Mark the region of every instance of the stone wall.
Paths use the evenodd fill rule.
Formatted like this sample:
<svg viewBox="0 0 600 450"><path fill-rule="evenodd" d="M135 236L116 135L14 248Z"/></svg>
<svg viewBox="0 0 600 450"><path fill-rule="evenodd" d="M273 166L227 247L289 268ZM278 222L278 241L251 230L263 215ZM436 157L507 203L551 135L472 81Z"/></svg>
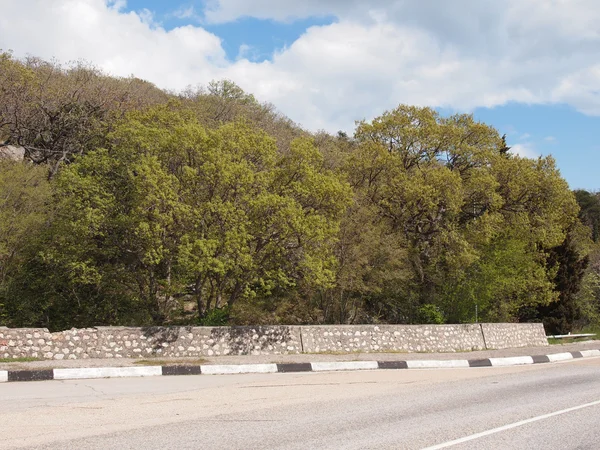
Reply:
<svg viewBox="0 0 600 450"><path fill-rule="evenodd" d="M125 358L152 357L195 357L229 355L270 355L308 353L395 352L450 352L530 346L548 345L542 324L463 324L459 325L348 325L294 326L220 327L150 327L146 328L122 327L102 327L70 330L51 333L46 329L12 329L0 327L0 358L29 357L47 359Z"/></svg>
<svg viewBox="0 0 600 450"><path fill-rule="evenodd" d="M305 353L336 352L383 352L387 351L410 352L451 352L460 351L483 350L485 346L480 326L476 324L464 324L460 325L346 325L308 326L302 327L303 348Z"/></svg>
<svg viewBox="0 0 600 450"><path fill-rule="evenodd" d="M230 355L288 354L301 352L301 343L299 327L283 326L268 326L264 327L159 327L139 328L117 327L100 327L89 329L75 329L52 333L45 329L18 329L0 328L0 358L21 357L30 357L48 359L124 358L151 357L192 357Z"/></svg>
<svg viewBox="0 0 600 450"><path fill-rule="evenodd" d="M542 323L525 323L521 324L501 323L482 323L481 326L486 345L488 349L495 349L510 348L528 346L539 346L548 345L543 325Z"/></svg>

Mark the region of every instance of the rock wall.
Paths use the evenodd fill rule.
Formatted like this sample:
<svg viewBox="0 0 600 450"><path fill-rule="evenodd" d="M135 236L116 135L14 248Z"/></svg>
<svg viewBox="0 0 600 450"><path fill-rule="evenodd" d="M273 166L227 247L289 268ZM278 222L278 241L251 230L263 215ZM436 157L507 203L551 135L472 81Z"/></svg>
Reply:
<svg viewBox="0 0 600 450"><path fill-rule="evenodd" d="M542 323L525 323L521 324L501 323L481 323L482 333L485 338L487 349L494 349L510 348L528 346L543 346L548 344L544 328Z"/></svg>
<svg viewBox="0 0 600 450"><path fill-rule="evenodd" d="M301 353L301 341L299 327L283 326L267 326L265 327L150 327L146 328L112 327L100 327L89 329L75 329L52 333L45 329L18 329L0 328L0 358L29 357L48 359L124 358L151 357L192 357L230 355L251 355Z"/></svg>
<svg viewBox="0 0 600 450"><path fill-rule="evenodd" d="M11 329L0 326L0 358L30 357L44 359L129 358L156 357L195 357L229 355L270 355L308 353L395 352L450 352L530 346L548 345L542 324L463 324L459 325L348 325L294 326L220 327L103 327L69 330L51 333L46 329Z"/></svg>
<svg viewBox="0 0 600 450"><path fill-rule="evenodd" d="M479 350L486 349L479 324L463 324L461 325L348 325L308 326L302 327L303 348L305 353L336 352L383 352L387 351L398 352L449 352Z"/></svg>

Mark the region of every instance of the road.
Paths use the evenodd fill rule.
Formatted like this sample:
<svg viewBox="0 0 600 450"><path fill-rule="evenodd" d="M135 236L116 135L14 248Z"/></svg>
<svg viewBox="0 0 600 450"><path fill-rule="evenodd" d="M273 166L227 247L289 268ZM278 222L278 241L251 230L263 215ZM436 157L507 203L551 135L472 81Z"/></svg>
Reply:
<svg viewBox="0 0 600 450"><path fill-rule="evenodd" d="M439 370L389 370L325 373L167 377L124 379L56 381L0 384L0 448L71 449L168 449L333 449L391 448L396 449L444 448L458 440L453 449L529 449L533 448L596 449L600 446L600 357L569 362L522 367Z"/></svg>

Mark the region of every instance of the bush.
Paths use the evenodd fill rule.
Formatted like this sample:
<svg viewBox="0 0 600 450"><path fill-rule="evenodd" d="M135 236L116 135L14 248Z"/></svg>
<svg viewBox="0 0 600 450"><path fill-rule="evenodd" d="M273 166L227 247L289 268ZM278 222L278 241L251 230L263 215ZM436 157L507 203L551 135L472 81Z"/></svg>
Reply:
<svg viewBox="0 0 600 450"><path fill-rule="evenodd" d="M228 325L230 318L230 308L225 307L209 310L206 315L199 321L200 325L205 326L224 326Z"/></svg>
<svg viewBox="0 0 600 450"><path fill-rule="evenodd" d="M418 319L419 323L426 324L443 324L445 321L444 315L436 305L430 304L425 304L418 309Z"/></svg>

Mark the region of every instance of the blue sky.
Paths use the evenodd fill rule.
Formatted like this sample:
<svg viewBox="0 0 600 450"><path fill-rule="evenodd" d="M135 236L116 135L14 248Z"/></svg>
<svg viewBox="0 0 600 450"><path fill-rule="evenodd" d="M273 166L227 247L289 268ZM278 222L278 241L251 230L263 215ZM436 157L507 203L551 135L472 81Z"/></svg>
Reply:
<svg viewBox="0 0 600 450"><path fill-rule="evenodd" d="M286 115L309 130L353 131L355 119L370 119L402 103L434 107L443 112L468 112L504 133L516 153L531 157L552 154L571 188L600 189L595 163L600 150L600 32L600 3L596 0L503 0L404 1L396 0L205 0L4 0L0 26L0 49L11 49L17 57L32 55L66 61L85 59L114 76L136 75L173 91L223 78L231 79L260 100L270 102ZM33 25L39 33L28 32Z"/></svg>
<svg viewBox="0 0 600 450"><path fill-rule="evenodd" d="M569 183L572 189L585 189L596 190L600 189L600 180L597 162L600 155L600 117L582 114L565 104L549 105L527 105L516 103L493 108L479 108L474 111L474 115L478 120L492 125L502 133L506 133L509 145L520 145L525 147L525 153L532 155L552 155L556 160L562 175Z"/></svg>

